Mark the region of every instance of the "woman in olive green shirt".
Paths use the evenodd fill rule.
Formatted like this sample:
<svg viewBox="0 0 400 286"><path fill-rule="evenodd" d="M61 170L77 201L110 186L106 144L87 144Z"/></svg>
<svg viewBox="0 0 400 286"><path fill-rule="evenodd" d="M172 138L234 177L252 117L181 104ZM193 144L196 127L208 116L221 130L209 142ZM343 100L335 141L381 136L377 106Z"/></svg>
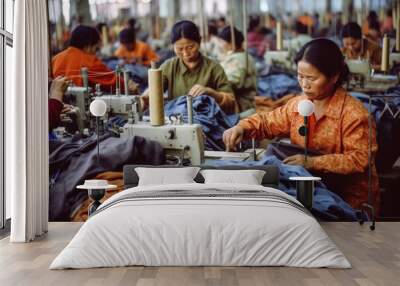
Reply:
<svg viewBox="0 0 400 286"><path fill-rule="evenodd" d="M171 39L176 57L168 60L161 65L163 76L163 87L168 90L168 99L173 99L183 95L190 95L194 97L201 95L208 95L214 98L221 108L227 113L233 113L238 110L234 95L223 69L219 64L201 54L199 50L201 39L199 31L196 25L189 21L184 20L176 23L172 29Z"/></svg>

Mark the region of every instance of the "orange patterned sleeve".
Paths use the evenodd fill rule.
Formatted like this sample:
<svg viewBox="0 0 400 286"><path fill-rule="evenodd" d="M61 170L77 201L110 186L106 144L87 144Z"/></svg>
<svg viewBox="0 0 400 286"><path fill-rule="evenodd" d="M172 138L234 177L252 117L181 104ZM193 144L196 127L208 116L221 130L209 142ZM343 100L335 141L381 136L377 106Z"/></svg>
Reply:
<svg viewBox="0 0 400 286"><path fill-rule="evenodd" d="M244 129L244 138L245 140L253 138L259 140L266 138L272 139L277 136L289 136L290 132L291 120L293 117L293 113L297 104L298 99L294 98L284 105L275 109L275 110L269 112L261 113L256 114L248 118L242 120L237 124Z"/></svg>
<svg viewBox="0 0 400 286"><path fill-rule="evenodd" d="M343 149L343 153L339 154L331 154L313 157L310 169L317 171L341 174L349 174L361 172L364 172L368 165L368 115L365 115L357 117L357 113L355 114L349 114L346 121L346 116L343 120L342 139ZM376 138L374 134L372 140L372 151L373 157L377 150ZM373 124L372 130L372 134L376 133L375 128L375 124Z"/></svg>

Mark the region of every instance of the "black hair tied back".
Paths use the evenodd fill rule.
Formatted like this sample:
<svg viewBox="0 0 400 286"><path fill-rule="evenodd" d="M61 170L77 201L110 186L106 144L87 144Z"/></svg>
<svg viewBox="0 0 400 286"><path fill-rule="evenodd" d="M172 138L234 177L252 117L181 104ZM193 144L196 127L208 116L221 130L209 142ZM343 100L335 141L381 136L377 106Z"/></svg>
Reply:
<svg viewBox="0 0 400 286"><path fill-rule="evenodd" d="M297 54L295 58L296 65L300 61L305 61L312 65L316 68L329 79L339 75L338 79L334 87L336 89L341 86L347 81L349 74L349 69L346 63L343 55L340 49L334 41L324 38L319 38L311 41L304 45Z"/></svg>
<svg viewBox="0 0 400 286"><path fill-rule="evenodd" d="M172 44L173 44L177 41L183 38L191 40L200 44L201 40L201 38L200 33L198 27L192 22L187 20L183 20L174 24L172 28L171 39Z"/></svg>

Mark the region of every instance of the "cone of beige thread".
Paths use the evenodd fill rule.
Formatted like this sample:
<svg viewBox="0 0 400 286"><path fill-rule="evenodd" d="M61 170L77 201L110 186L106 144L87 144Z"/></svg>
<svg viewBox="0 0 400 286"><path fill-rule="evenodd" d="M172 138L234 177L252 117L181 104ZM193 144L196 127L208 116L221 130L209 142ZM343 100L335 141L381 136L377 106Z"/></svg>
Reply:
<svg viewBox="0 0 400 286"><path fill-rule="evenodd" d="M282 22L278 21L276 25L276 50L279 51L283 50L283 35L282 26Z"/></svg>
<svg viewBox="0 0 400 286"><path fill-rule="evenodd" d="M389 39L386 34L385 34L383 38L382 53L381 68L382 72L386 73L389 69Z"/></svg>
<svg viewBox="0 0 400 286"><path fill-rule="evenodd" d="M149 93L149 104L150 122L152 126L159 126L164 125L164 103L163 92L162 73L161 69L156 68L155 64L156 63L152 62L151 67L148 71Z"/></svg>

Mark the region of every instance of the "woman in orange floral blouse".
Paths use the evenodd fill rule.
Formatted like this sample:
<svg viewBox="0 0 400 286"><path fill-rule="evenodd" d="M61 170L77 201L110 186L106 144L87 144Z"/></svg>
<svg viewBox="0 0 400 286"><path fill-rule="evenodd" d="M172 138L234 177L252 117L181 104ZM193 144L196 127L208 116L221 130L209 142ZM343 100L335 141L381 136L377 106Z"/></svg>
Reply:
<svg viewBox="0 0 400 286"><path fill-rule="evenodd" d="M305 161L304 155L295 155L286 158L283 162L290 165L302 165L314 174L321 175L330 190L338 194L354 208L360 209L362 204L368 201L368 112L361 102L350 95L341 87L346 79L349 71L339 47L332 41L325 39L316 39L305 45L299 52L296 58L296 62L298 66L298 80L303 92L298 96L290 100L287 104L267 113L257 114L241 121L235 126L224 133L223 138L228 150L235 150L238 143L244 139L254 138L258 139L280 137L290 137L292 143L304 147L305 141L298 131L303 124L304 120L297 110L298 102L303 99L312 100L315 106L315 111L309 120L309 131L308 148L320 151L323 155L310 157ZM377 149L375 133L375 124L372 126L372 152L373 156L372 171L372 190L375 209L378 210L379 202L379 191L378 180L374 160Z"/></svg>

